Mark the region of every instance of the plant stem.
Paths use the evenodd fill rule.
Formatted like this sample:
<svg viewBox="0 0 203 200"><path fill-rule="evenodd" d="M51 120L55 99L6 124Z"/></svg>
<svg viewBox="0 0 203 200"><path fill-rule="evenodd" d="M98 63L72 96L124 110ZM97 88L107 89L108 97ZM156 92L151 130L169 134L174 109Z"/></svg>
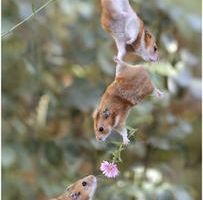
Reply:
<svg viewBox="0 0 203 200"><path fill-rule="evenodd" d="M39 8L37 10L33 11L33 13L20 22L14 26L8 31L2 34L1 37L3 38L12 32L20 26L26 22L31 18L34 16L43 9L48 6L51 2L55 1L56 0L50 0L48 1L43 5Z"/></svg>

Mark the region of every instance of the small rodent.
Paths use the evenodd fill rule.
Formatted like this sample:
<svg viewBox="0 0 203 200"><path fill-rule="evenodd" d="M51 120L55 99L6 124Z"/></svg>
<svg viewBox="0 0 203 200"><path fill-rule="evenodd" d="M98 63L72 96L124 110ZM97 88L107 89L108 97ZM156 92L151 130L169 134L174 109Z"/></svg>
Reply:
<svg viewBox="0 0 203 200"><path fill-rule="evenodd" d="M59 196L55 198L49 199L52 200L92 200L94 194L96 190L97 184L97 180L95 176L91 175L88 176L83 178L79 180L73 184L68 187L64 193Z"/></svg>
<svg viewBox="0 0 203 200"><path fill-rule="evenodd" d="M146 61L158 61L158 49L154 37L149 31L145 29L143 21L138 17L136 13L131 6L128 0L101 0L102 13L101 18L101 22L102 26L105 30L111 34L115 41L118 51L117 56L121 61L126 54L126 52L132 52L141 57Z"/></svg>
<svg viewBox="0 0 203 200"><path fill-rule="evenodd" d="M131 108L136 105L141 101L148 95L152 93L154 89L154 87L150 80L148 73L143 67L139 65L133 66L115 58L118 65L118 69L114 80L107 88L101 99L99 105L93 114L94 124L94 129L97 140L101 140L104 141L110 134L113 129L120 133L123 139L123 143L127 145L129 142L127 135L127 131L125 127L125 123Z"/></svg>

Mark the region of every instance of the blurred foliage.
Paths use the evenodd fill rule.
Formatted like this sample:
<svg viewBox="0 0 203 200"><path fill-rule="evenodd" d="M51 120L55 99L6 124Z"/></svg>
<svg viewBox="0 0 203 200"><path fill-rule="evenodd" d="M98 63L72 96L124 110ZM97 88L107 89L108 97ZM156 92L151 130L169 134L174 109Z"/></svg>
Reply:
<svg viewBox="0 0 203 200"><path fill-rule="evenodd" d="M114 43L111 37L103 31L100 25L100 6L99 1L89 0L56 0L31 19L18 28L2 40L2 115L2 162L3 178L2 187L4 200L14 200L33 199L43 200L63 192L67 185L88 174L100 174L99 169L100 162L109 156L115 150L115 146L110 143L100 143L95 140L93 129L92 112L105 88L113 79L115 68L112 58L116 51ZM159 44L161 59L159 63L145 64L151 72L152 78L165 93L165 97L160 100L150 97L133 109L128 120L128 126L137 129L134 140L121 155L123 162L118 165L122 174L115 180L108 180L99 176L98 188L94 200L119 200L124 199L135 200L201 200L201 32L201 1L167 0L131 0L133 6L146 24L156 36ZM2 32L6 32L46 2L37 0L2 0ZM142 62L133 56L129 56L129 62L136 63ZM121 142L121 137L112 139Z"/></svg>

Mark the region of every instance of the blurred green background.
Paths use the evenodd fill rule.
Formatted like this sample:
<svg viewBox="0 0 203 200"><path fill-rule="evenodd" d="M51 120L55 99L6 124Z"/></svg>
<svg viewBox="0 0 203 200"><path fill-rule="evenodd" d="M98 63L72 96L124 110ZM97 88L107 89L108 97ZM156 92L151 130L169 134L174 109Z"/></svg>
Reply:
<svg viewBox="0 0 203 200"><path fill-rule="evenodd" d="M32 18L2 40L2 169L3 175L2 188L4 200L44 200L62 193L67 185L88 174L100 175L99 168L100 163L103 159L110 160L110 153L117 147L109 141L105 144L97 142L94 137L92 114L104 90L114 77L115 65L112 60L116 50L113 40L100 26L100 2L92 0L56 0ZM130 114L127 125L138 129L132 142L122 154L123 163L119 164L120 176L114 180L109 180L101 176L98 182L98 187L94 200L201 200L201 194L201 1L169 0L131 0L130 2L149 28L156 36L160 52L160 62L153 64L146 64L152 74L152 78L156 84L166 94L162 100L150 97L134 108ZM6 32L12 27L45 3L45 0L2 0L2 32ZM137 63L144 62L130 55L129 62ZM121 142L121 137L115 139Z"/></svg>

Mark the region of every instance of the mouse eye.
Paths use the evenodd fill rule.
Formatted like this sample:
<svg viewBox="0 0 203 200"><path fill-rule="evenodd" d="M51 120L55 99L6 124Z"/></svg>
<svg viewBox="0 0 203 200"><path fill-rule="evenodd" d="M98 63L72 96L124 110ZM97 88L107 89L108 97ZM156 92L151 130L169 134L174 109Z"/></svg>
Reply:
<svg viewBox="0 0 203 200"><path fill-rule="evenodd" d="M154 47L154 52L158 51L157 50L157 47L155 45Z"/></svg>
<svg viewBox="0 0 203 200"><path fill-rule="evenodd" d="M103 126L102 128L101 126L99 129L99 132L103 132L104 130Z"/></svg>
<svg viewBox="0 0 203 200"><path fill-rule="evenodd" d="M82 184L82 185L84 188L87 184L87 182L83 181Z"/></svg>

